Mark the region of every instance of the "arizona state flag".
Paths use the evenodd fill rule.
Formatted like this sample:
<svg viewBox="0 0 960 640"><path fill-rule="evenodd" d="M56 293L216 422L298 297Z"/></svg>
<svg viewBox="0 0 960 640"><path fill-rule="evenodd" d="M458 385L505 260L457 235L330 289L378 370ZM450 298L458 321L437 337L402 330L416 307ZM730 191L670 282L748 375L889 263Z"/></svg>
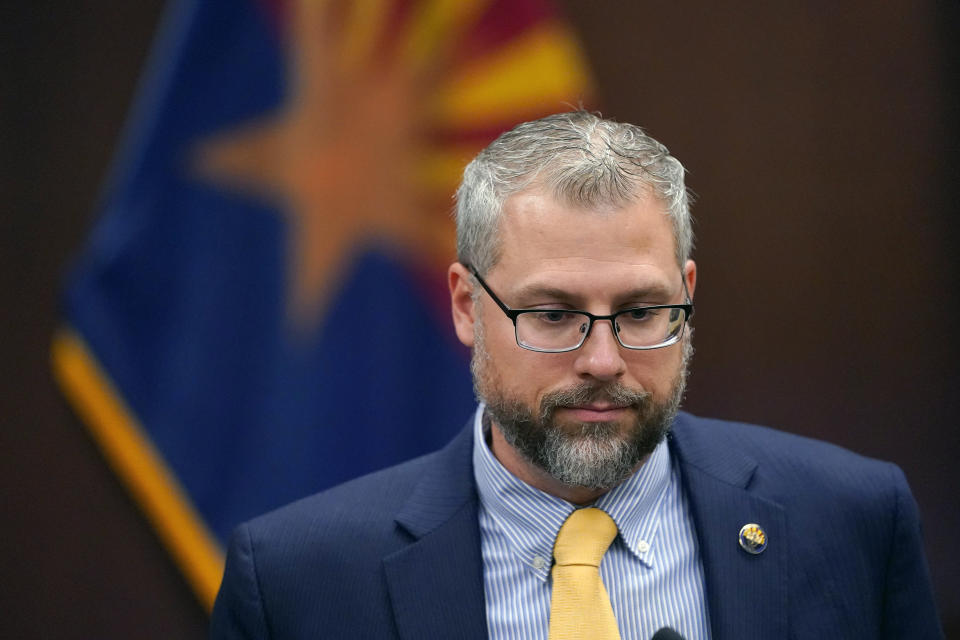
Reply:
<svg viewBox="0 0 960 640"><path fill-rule="evenodd" d="M571 35L546 0L368 0L347 2L182 0L169 7L103 199L101 214L68 278L64 299L64 326L53 341L53 363L60 383L109 460L136 497L204 603L211 605L223 570L221 544L240 521L354 476L439 447L465 423L473 403L466 350L454 339L445 298L445 267L454 257L450 198L465 162L494 136L515 123L589 99L585 66Z"/></svg>

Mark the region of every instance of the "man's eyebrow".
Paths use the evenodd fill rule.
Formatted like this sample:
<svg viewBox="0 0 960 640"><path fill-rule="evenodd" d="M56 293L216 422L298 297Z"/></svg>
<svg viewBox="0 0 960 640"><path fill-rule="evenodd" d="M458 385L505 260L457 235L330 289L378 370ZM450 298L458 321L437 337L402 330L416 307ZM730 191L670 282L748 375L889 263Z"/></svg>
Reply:
<svg viewBox="0 0 960 640"><path fill-rule="evenodd" d="M520 287L512 294L519 304L526 304L538 300L548 300L566 302L572 304L584 303L584 296L572 292L555 286L542 283L532 283ZM633 302L646 301L661 301L670 297L676 293L667 286L658 283L635 287L631 290L619 293L611 302L616 305Z"/></svg>
<svg viewBox="0 0 960 640"><path fill-rule="evenodd" d="M558 287L539 283L532 283L521 287L513 293L515 297L522 300L527 300L541 298L545 299L569 301L578 299L578 296L568 291Z"/></svg>
<svg viewBox="0 0 960 640"><path fill-rule="evenodd" d="M637 288L619 297L615 302L616 306L620 306L623 304L640 303L647 304L666 304L676 294L668 287L657 285L647 287Z"/></svg>

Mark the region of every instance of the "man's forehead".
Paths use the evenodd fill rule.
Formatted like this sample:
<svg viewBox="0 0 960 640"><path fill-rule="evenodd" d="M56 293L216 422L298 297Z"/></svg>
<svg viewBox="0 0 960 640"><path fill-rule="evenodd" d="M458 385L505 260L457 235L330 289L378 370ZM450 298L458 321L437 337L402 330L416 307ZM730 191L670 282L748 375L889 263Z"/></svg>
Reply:
<svg viewBox="0 0 960 640"><path fill-rule="evenodd" d="M628 200L618 201L579 202L556 196L549 190L535 185L526 189L511 194L504 199L499 222L499 232L535 232L564 223L571 225L572 229L586 229L611 217L620 216L623 222L669 230L672 237L672 228L667 203L648 188Z"/></svg>
<svg viewBox="0 0 960 640"><path fill-rule="evenodd" d="M609 287L615 285L619 288L631 287L652 290L659 288L672 288L673 280L681 276L681 269L673 262L664 263L641 260L623 260L616 258L605 260L596 260L580 256L551 259L517 261L509 271L511 281L515 288L535 289L568 288L580 285Z"/></svg>
<svg viewBox="0 0 960 640"><path fill-rule="evenodd" d="M589 210L564 204L542 191L530 190L513 195L506 203L501 221L498 263L511 271L567 271L573 276L582 271L619 269L623 274L635 272L673 271L677 268L673 227L662 202L655 198L645 198L621 207L609 205Z"/></svg>

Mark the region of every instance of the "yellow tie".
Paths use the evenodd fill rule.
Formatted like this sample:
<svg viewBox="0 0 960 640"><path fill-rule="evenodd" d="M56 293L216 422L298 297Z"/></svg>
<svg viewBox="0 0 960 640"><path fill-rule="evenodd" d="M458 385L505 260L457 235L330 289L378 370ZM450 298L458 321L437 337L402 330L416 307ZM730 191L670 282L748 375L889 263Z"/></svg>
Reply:
<svg viewBox="0 0 960 640"><path fill-rule="evenodd" d="M553 586L549 630L549 640L577 640L581 639L620 640L619 632L608 594L600 578L599 567L602 558L618 531L615 522L602 510L593 508L575 510L564 523L559 531L554 548L555 564L552 571Z"/></svg>

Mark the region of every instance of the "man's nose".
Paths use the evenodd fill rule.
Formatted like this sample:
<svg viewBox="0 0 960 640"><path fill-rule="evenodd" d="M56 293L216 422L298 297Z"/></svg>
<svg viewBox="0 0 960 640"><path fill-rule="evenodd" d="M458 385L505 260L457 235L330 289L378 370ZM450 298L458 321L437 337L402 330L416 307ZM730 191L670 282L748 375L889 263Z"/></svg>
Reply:
<svg viewBox="0 0 960 640"><path fill-rule="evenodd" d="M575 364L576 371L579 375L588 376L605 381L618 379L626 371L626 364L622 356L622 349L614 333L612 321L595 321L584 343L577 352L577 358Z"/></svg>

